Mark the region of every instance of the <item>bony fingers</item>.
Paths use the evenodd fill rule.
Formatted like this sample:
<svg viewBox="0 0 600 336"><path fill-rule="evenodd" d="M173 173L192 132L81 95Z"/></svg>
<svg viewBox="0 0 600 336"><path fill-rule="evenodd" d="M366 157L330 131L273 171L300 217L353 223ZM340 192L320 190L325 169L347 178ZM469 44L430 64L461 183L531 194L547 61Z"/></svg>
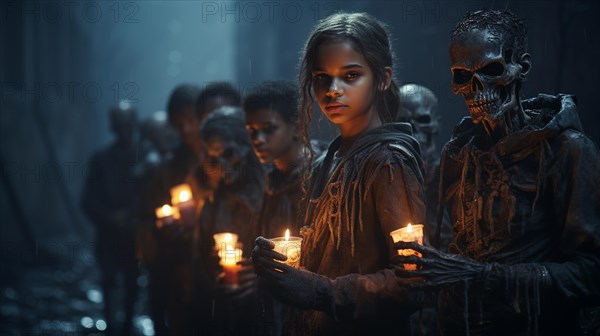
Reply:
<svg viewBox="0 0 600 336"><path fill-rule="evenodd" d="M403 264L408 264L425 265L427 259L421 258L417 256L399 256L395 259L398 263Z"/></svg>
<svg viewBox="0 0 600 336"><path fill-rule="evenodd" d="M425 271L421 270L408 270L401 267L395 267L394 271L396 275L402 278L426 278L430 275Z"/></svg>
<svg viewBox="0 0 600 336"><path fill-rule="evenodd" d="M411 242L399 241L394 244L394 248L398 250L411 249L418 252L422 254L430 253L429 248L426 247L417 243L418 242Z"/></svg>

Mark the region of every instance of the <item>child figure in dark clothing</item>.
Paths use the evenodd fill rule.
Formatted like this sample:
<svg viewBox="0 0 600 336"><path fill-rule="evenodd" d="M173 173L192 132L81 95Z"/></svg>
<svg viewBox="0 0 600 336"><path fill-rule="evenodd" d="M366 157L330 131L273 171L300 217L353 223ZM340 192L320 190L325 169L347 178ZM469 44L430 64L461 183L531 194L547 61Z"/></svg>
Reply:
<svg viewBox="0 0 600 336"><path fill-rule="evenodd" d="M600 300L600 154L595 144L583 134L574 99L571 95L552 96L541 94L532 99L521 100L520 90L531 68L532 58L527 52L527 34L523 21L510 12L498 10L484 10L468 14L453 29L450 47L453 92L463 96L470 114L455 129L451 139L445 146L441 157L440 201L449 211L454 234L447 253L409 243L396 244L397 248L412 248L422 253L422 258L409 257L401 261L417 263L422 269L411 271L397 269L400 275L423 277L426 281L421 287L441 290L438 298L441 333L447 335L578 335L577 313L582 306Z"/></svg>
<svg viewBox="0 0 600 336"><path fill-rule="evenodd" d="M250 136L255 154L263 164L272 164L266 178L265 187L261 210L257 220L260 234L265 237L272 237L283 236L286 230L290 230L291 236L298 236L300 231L301 214L299 210L302 199L302 172L308 162L308 150L301 141L298 126L299 115L298 110L299 92L296 83L285 81L274 81L264 83L246 97L243 105L246 116L246 128ZM286 310L282 304L272 298L268 293L261 292L261 301L263 314L261 334L280 335L282 331ZM321 151L316 145L312 150Z"/></svg>

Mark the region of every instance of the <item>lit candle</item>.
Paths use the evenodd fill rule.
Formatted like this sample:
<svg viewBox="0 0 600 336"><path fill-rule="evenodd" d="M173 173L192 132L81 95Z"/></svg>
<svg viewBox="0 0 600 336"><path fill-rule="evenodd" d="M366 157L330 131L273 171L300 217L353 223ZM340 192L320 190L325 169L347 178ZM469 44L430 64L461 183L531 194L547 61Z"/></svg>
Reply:
<svg viewBox="0 0 600 336"><path fill-rule="evenodd" d="M174 224L175 221L173 209L170 205L166 204L165 204L161 207L159 207L155 209L155 213L157 221L156 220L156 225L159 229L163 227L164 226Z"/></svg>
<svg viewBox="0 0 600 336"><path fill-rule="evenodd" d="M271 239L271 240L275 245L274 250L279 253L288 257L284 263L295 268L299 268L301 251L301 247L302 237L290 237L290 233L289 229L286 229L285 236Z"/></svg>
<svg viewBox="0 0 600 336"><path fill-rule="evenodd" d="M217 250L221 251L222 250L226 250L230 247L233 248L237 245L238 235L234 233L225 232L223 233L214 234L213 236Z"/></svg>
<svg viewBox="0 0 600 336"><path fill-rule="evenodd" d="M394 243L399 241L408 242L416 242L421 245L423 245L423 224L418 224L412 225L410 222L407 227L398 229L391 232L390 235L392 236ZM416 256L421 257L421 254L411 249L398 249L398 255L405 256L418 255ZM404 264L404 268L408 270L416 270L416 265L412 264Z"/></svg>
<svg viewBox="0 0 600 336"><path fill-rule="evenodd" d="M196 219L195 212L195 204L192 196L191 187L187 184L181 184L171 188L171 194L172 202L173 206L177 208L181 219L181 222L185 225L191 226L195 224Z"/></svg>
<svg viewBox="0 0 600 336"><path fill-rule="evenodd" d="M226 249L219 251L220 261L220 265L222 266L224 275L223 280L224 284L229 285L235 287L239 285L238 277L238 273L242 266L236 263L242 260L242 249L234 249L233 246L228 245Z"/></svg>

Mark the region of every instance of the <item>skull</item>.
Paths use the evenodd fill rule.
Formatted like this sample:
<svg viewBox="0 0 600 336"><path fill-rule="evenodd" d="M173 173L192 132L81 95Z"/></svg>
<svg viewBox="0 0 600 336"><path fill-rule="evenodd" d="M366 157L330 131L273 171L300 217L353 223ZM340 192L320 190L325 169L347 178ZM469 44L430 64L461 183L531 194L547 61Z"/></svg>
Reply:
<svg viewBox="0 0 600 336"><path fill-rule="evenodd" d="M205 146L209 159L209 163L218 171L221 180L227 185L232 184L239 180L242 173L243 163L250 151L250 147L242 144L237 143L232 139L226 139L223 137L214 136L206 141Z"/></svg>
<svg viewBox="0 0 600 336"><path fill-rule="evenodd" d="M244 175L245 164L252 161L249 157L254 155L246 129L242 109L226 106L213 111L204 121L201 127L200 132L203 143L208 159L207 173L212 185L221 181L227 185L237 182Z"/></svg>
<svg viewBox="0 0 600 336"><path fill-rule="evenodd" d="M454 37L451 42L450 49L452 80L451 88L455 94L460 94L464 97L470 114L474 123L484 121L493 127L499 122L501 117L508 111L519 106L518 91L529 70L530 64L530 54L515 55L511 49L504 47L510 44L507 40L511 36L503 36L488 29L470 29Z"/></svg>
<svg viewBox="0 0 600 336"><path fill-rule="evenodd" d="M439 129L439 117L437 114L437 109L438 101L434 93L426 87L415 84L406 84L399 88L400 98L400 103L397 118L398 121L409 122L413 127L415 137L419 141L423 153L430 151L435 151L434 135L438 133Z"/></svg>

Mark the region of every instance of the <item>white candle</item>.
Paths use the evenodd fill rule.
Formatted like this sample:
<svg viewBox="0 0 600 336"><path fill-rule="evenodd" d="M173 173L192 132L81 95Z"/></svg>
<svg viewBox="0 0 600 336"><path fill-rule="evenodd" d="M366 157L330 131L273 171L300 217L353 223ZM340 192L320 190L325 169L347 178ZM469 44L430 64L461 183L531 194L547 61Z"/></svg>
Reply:
<svg viewBox="0 0 600 336"><path fill-rule="evenodd" d="M155 213L157 221L156 220L156 225L159 229L167 225L171 225L175 223L175 221L173 209L170 205L166 204L164 204L164 205L155 209Z"/></svg>
<svg viewBox="0 0 600 336"><path fill-rule="evenodd" d="M238 235L234 233L224 232L222 233L218 233L213 235L216 247L219 251L228 249L230 247L235 248L238 240Z"/></svg>
<svg viewBox="0 0 600 336"><path fill-rule="evenodd" d="M421 245L423 245L423 224L417 224L413 225L410 223L408 223L407 227L398 229L391 232L390 235L392 236L394 243L399 241L408 242L416 242ZM398 249L398 255L407 256L415 255L421 258L421 254L411 249ZM410 270L416 270L416 265L412 264L404 264L405 269Z"/></svg>
<svg viewBox="0 0 600 336"><path fill-rule="evenodd" d="M302 237L290 237L289 229L287 229L284 237L277 237L270 240L275 244L274 250L279 253L288 257L284 263L295 268L299 268L301 251L301 247Z"/></svg>

